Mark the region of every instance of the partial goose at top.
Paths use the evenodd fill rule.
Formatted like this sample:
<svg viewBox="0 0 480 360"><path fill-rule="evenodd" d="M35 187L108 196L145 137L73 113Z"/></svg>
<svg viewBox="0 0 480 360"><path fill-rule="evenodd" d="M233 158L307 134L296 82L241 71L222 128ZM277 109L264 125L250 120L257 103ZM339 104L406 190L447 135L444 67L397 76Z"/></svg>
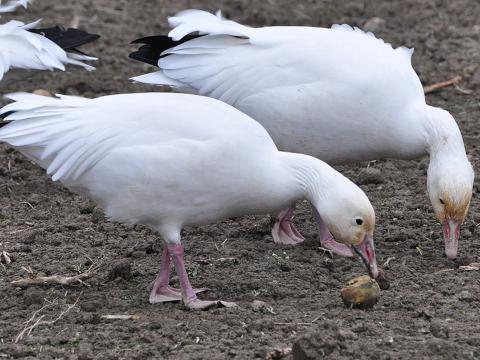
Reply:
<svg viewBox="0 0 480 360"><path fill-rule="evenodd" d="M408 159L430 156L427 180L428 193L436 216L444 227L445 253L449 259L457 258L460 225L465 219L472 194L474 174L466 155L463 139L457 124L452 116L445 110L427 105L421 83L411 64L412 50L404 47L394 48L372 34L346 25L335 25L329 28L283 26L252 28L200 10L186 10L169 19L172 29L168 36L156 36L139 39L134 42L143 44L131 57L160 67L160 71L132 78L139 82L169 86L180 91L200 94L216 98L232 105L251 116L263 125L281 150L299 152L315 156L331 164L338 164L387 158ZM346 248L330 242L328 246L339 253L349 254Z"/></svg>
<svg viewBox="0 0 480 360"><path fill-rule="evenodd" d="M0 88L31 75L25 70L52 70L56 69L65 71L65 65L73 65L80 66L89 71L96 69L84 61L98 60L89 56L78 50L78 47L96 40L100 36L76 29L64 29L58 26L50 28L36 29L41 20L28 24L13 20L5 24L0 25Z"/></svg>
<svg viewBox="0 0 480 360"><path fill-rule="evenodd" d="M2 1L0 0L0 13L5 13L15 11L18 7L22 7L27 8L28 4L32 2L34 0L9 0L5 2L4 1L2 5Z"/></svg>
<svg viewBox="0 0 480 360"><path fill-rule="evenodd" d="M159 233L164 241L162 266L150 296L151 303L183 299L187 307L194 309L207 308L217 303L199 300L189 281L183 259L184 248L181 242L181 229L187 225L201 225L227 217L275 212L300 199L306 199L311 203L321 231L328 229L354 253L358 255L373 277L378 275L373 238L375 215L372 206L362 190L345 177L322 161L306 155L278 151L270 136L260 124L227 104L206 97L167 93L127 94L88 99L68 96L53 98L23 93L6 96L15 101L1 109L0 114L11 114L6 117L7 123L0 123L0 140L9 144L47 170L54 180L59 180L68 188L93 200L103 207L110 219L121 222L147 225ZM181 285L181 291L169 287L169 265L172 257Z"/></svg>

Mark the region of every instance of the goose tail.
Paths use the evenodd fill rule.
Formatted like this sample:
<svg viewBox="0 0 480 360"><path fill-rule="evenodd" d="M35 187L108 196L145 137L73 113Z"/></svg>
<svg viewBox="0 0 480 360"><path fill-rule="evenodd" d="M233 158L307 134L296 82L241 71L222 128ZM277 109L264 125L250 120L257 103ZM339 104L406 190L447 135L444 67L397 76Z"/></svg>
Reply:
<svg viewBox="0 0 480 360"><path fill-rule="evenodd" d="M217 75L220 66L230 66L231 60L222 58L219 56L236 51L239 45L247 45L254 34L255 29L224 18L220 11L214 14L199 10L190 9L183 11L168 19L171 30L168 35L152 36L145 37L135 40L131 44L142 44L138 49L129 55L133 59L159 67L159 71L131 78L134 81L150 84L167 86L183 92L205 94L197 85L196 79L205 79Z"/></svg>

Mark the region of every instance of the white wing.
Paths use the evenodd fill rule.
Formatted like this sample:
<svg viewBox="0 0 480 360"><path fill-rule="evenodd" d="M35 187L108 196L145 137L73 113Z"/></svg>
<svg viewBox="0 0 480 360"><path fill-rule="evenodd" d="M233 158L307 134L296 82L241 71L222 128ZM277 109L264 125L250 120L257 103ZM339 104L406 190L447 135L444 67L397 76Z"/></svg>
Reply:
<svg viewBox="0 0 480 360"><path fill-rule="evenodd" d="M243 144L247 147L264 143L268 147L275 149L274 144L264 129L255 121L231 107L215 100L202 97L176 94L134 94L109 96L91 99L59 95L57 99L25 93L17 93L6 96L15 101L1 109L0 114L14 112L5 118L13 122L0 129L0 141L6 142L15 147L46 169L53 179L68 183L76 180L113 150L121 148L155 146L174 149L179 145L196 147L192 153L202 153L202 143L216 141L216 145L211 147L226 145L234 136L236 144ZM233 149L237 147L228 145Z"/></svg>
<svg viewBox="0 0 480 360"><path fill-rule="evenodd" d="M27 24L17 21L11 21L0 26L0 82L4 74L12 68L39 70L51 70L58 69L64 71L66 63L83 67L87 70L94 70L95 68L82 62L85 60L94 60L95 58L86 57L68 53L46 37L27 31L39 25L39 21Z"/></svg>
<svg viewBox="0 0 480 360"><path fill-rule="evenodd" d="M411 66L411 50L402 47L397 49L368 33L346 25L335 25L332 29L303 27L280 27L250 28L208 13L196 10L187 10L168 20L173 29L168 35L175 41L193 32L206 35L183 43L163 52L158 64L161 70L154 73L132 78L136 81L170 86L182 90L196 91L200 94L216 98L235 106L243 99L270 89L317 83L321 86L328 86L328 82L362 88L365 83L375 84L375 90L383 92L393 84L395 90L407 94L423 94L419 80Z"/></svg>
<svg viewBox="0 0 480 360"><path fill-rule="evenodd" d="M32 2L34 0L7 0L5 4L1 4L2 2L0 1L0 13L4 13L11 12L15 10L19 7L22 7L27 8L28 4Z"/></svg>

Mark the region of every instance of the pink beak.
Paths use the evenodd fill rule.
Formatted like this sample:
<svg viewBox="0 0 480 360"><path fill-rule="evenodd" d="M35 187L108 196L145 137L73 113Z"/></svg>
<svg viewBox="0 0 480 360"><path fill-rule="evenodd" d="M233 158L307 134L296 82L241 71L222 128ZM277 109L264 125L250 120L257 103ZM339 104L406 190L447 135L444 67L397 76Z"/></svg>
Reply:
<svg viewBox="0 0 480 360"><path fill-rule="evenodd" d="M458 244L460 229L461 222L457 220L446 218L444 222L444 231L445 249L445 253L448 259L452 260L456 259L458 251Z"/></svg>
<svg viewBox="0 0 480 360"><path fill-rule="evenodd" d="M353 245L351 246L352 254L358 256L366 268L369 274L373 278L377 278L379 274L376 258L374 244L373 239L370 235L365 235L364 239L361 244L357 246Z"/></svg>

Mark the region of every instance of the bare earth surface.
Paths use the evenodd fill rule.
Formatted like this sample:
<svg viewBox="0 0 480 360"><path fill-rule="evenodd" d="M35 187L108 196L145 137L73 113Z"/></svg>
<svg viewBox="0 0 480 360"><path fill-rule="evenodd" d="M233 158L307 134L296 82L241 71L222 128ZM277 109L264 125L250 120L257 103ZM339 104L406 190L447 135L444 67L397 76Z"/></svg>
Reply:
<svg viewBox="0 0 480 360"><path fill-rule="evenodd" d="M345 281L364 272L356 260L333 257L319 249L316 227L307 204L300 204L295 221L308 240L300 246L278 246L271 241L269 216L238 218L184 231L188 268L193 284L211 289L204 297L236 301L241 307L189 313L179 304L149 305L147 295L160 264L160 239L148 229L106 222L99 208L50 180L42 170L17 153L0 144L0 250L10 253L13 263L0 267L0 358L141 359L264 359L272 349L290 347L296 342L305 355L302 359L410 359L480 359L480 271L459 271L458 266L480 261L480 214L478 196L480 185L476 180L470 213L462 229L459 261L453 262L443 257L443 240L426 196L426 161L378 161L368 165L380 173L374 173L364 163L339 169L363 186L377 211L377 226L375 235L380 266L390 259L384 268L391 286L372 310L346 310L338 294ZM405 44L416 49L413 62L424 85L462 75L461 88L473 91L467 95L453 86L428 96L428 102L449 109L460 124L471 159L477 171L480 158L480 4L477 0L313 1L179 1L78 0L74 1L37 0L28 12L22 10L6 18L29 20L44 17L44 25L69 24L75 19L80 26L103 37L85 50L100 57L97 72L44 73L22 84L16 84L12 91L44 88L59 93L92 97L114 93L155 91L159 89L129 83L128 78L153 69L127 58L133 38L167 32L166 17L182 9L193 7L210 10L223 9L226 16L250 25L297 25L326 26L343 22L362 27L374 16L386 21L376 29L376 34L396 46ZM18 288L9 283L27 275L21 267L29 267L37 274L74 276L88 269L93 261L100 269L83 285ZM78 300L77 304L53 324L38 324L29 335L13 343L27 320L53 321ZM107 320L100 317L109 314L137 315L133 320ZM254 308L253 300L265 301L271 308Z"/></svg>

